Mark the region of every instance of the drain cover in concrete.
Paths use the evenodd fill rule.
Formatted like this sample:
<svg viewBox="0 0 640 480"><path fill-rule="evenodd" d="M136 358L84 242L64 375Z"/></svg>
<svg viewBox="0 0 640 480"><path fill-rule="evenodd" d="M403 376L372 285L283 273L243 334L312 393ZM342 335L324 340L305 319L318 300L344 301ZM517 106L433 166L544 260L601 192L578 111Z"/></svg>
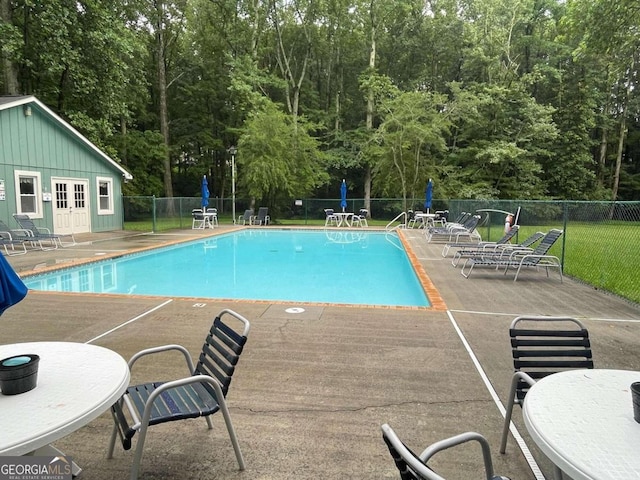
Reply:
<svg viewBox="0 0 640 480"><path fill-rule="evenodd" d="M321 316L325 308L321 306L315 306L305 305L304 307L278 304L272 304L265 310L261 316L263 318L273 318L290 319L294 318L297 320L318 320Z"/></svg>
<svg viewBox="0 0 640 480"><path fill-rule="evenodd" d="M285 309L285 312L293 314L297 314L302 313L306 310L305 309L300 307L293 307Z"/></svg>

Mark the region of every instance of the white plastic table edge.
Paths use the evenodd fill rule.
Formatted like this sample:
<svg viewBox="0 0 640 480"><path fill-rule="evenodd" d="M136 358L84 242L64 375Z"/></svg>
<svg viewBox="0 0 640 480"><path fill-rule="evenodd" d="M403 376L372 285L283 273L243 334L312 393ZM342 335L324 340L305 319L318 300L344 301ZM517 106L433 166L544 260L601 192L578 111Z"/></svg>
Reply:
<svg viewBox="0 0 640 480"><path fill-rule="evenodd" d="M112 384L106 385L101 399L95 403L88 405L65 423L54 423L47 429L28 438L22 438L9 444L4 444L4 435L0 434L0 456L28 454L57 440L73 432L98 417L112 406L127 389L130 378L127 362L118 353L103 347L88 344L68 342L32 342L6 345L0 345L0 359L19 354L28 353L38 354L41 358L39 366L38 381L39 385L47 380L48 361L53 354L62 352L69 355L62 364L68 371L59 373L57 380L64 382L64 373L72 376L74 367L81 362L97 362L92 374L103 382L108 378L112 379ZM17 395L6 396L0 394L0 410L4 416L7 410L20 402L37 402L38 394L45 390L37 385L34 390ZM77 391L70 394L80 396L86 395L87 391ZM109 368L107 377L103 368ZM55 410L56 405L52 405L50 409Z"/></svg>
<svg viewBox="0 0 640 480"><path fill-rule="evenodd" d="M616 480L640 478L640 455L634 453L635 465L630 463L626 466L633 469L626 472L604 467L606 476L594 476L589 473L586 465L578 465L570 460L559 450L564 445L555 445L549 432L542 433L540 427L531 417L530 412L541 389L552 388L554 395L561 391L563 383L571 386L571 398L553 397L554 401L561 402L568 406L569 412L563 412L567 419L574 413L586 422L606 422L607 418L600 415L585 416L589 412L585 409L580 410L580 405L589 404L584 398L580 399L582 392L576 387L580 382L580 377L594 379L601 385L605 382L606 389L611 395L603 400L609 402L598 411L610 412L617 421L622 421L628 432L638 432L634 439L624 439L632 441L635 450L640 440L640 424L634 421L631 395L629 389L630 384L640 380L640 371L601 369L589 369L587 370L576 370L556 373L539 380L527 393L523 408L523 417L525 425L532 439L544 454L567 475L573 480ZM603 430L619 437L622 433L609 425L603 425ZM596 439L588 439L590 444L595 444L597 439L609 447L610 443L603 434ZM561 424L563 418L553 417L553 424ZM593 401L603 399L601 395ZM545 411L549 411L549 405L547 405Z"/></svg>

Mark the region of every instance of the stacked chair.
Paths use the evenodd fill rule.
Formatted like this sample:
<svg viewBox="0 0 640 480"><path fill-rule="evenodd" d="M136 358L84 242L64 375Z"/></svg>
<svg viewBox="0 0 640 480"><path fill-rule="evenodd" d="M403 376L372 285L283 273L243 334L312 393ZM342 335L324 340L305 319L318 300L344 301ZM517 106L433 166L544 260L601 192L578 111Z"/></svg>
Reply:
<svg viewBox="0 0 640 480"><path fill-rule="evenodd" d="M443 227L437 227L433 226L425 229L425 233L428 242L462 243L462 239L467 239L468 243L477 243L482 240L476 229L480 221L480 215L470 215L461 223L448 223Z"/></svg>

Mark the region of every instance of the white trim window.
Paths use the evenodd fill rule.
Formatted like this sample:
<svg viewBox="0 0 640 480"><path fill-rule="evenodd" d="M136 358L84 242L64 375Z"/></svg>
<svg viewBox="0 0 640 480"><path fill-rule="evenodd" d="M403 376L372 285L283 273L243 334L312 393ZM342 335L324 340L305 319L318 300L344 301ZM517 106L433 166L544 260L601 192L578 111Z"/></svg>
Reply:
<svg viewBox="0 0 640 480"><path fill-rule="evenodd" d="M33 218L42 218L41 172L31 171L22 171L16 170L14 173L16 197L16 213L22 214L26 214Z"/></svg>
<svg viewBox="0 0 640 480"><path fill-rule="evenodd" d="M97 195L98 215L114 214L113 185L113 179L108 177L96 177L97 189Z"/></svg>

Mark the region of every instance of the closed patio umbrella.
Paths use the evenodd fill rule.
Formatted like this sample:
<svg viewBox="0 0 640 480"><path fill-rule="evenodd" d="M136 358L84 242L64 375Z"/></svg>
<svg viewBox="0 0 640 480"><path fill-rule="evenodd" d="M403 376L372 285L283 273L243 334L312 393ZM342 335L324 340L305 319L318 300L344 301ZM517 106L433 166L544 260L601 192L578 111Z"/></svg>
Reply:
<svg viewBox="0 0 640 480"><path fill-rule="evenodd" d="M204 175L202 180L201 191L201 205L203 209L203 210L208 206L209 202L209 196L210 194L208 188L208 184L207 180L206 175Z"/></svg>
<svg viewBox="0 0 640 480"><path fill-rule="evenodd" d="M433 188L433 183L432 179L429 179L429 180L426 187L425 196L425 202L424 206L425 206L426 213L429 213L429 209L430 209L432 204Z"/></svg>
<svg viewBox="0 0 640 480"><path fill-rule="evenodd" d="M0 254L0 315L8 308L20 302L26 295L28 290L26 286L7 261L4 256Z"/></svg>
<svg viewBox="0 0 640 480"><path fill-rule="evenodd" d="M341 192L341 201L340 205L342 209L342 213L343 211L344 213L347 206L347 199L346 201L347 195L347 188L346 181L347 180L343 179L340 190Z"/></svg>

